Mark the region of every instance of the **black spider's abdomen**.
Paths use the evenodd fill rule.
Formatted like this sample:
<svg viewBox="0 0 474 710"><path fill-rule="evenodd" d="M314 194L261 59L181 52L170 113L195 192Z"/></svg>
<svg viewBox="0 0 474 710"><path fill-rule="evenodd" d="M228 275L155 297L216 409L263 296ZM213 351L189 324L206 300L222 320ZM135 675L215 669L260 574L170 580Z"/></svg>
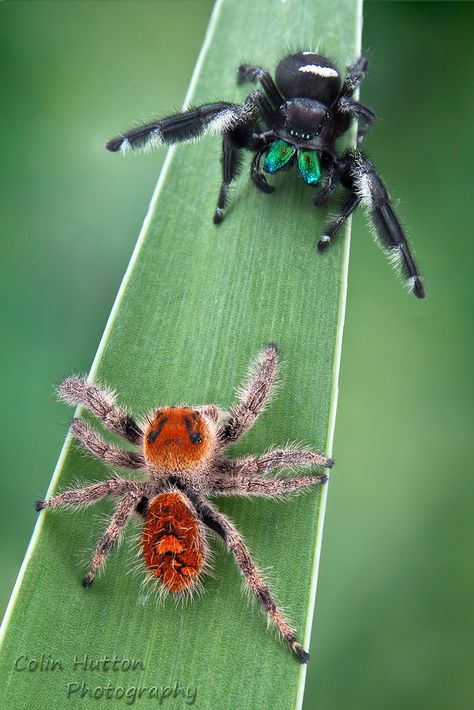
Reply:
<svg viewBox="0 0 474 710"><path fill-rule="evenodd" d="M287 98L303 97L316 100L326 105L330 105L337 97L341 87L341 83L339 71L329 60L322 56L311 52L300 52L288 56L281 60L276 68L275 79L279 90Z"/></svg>

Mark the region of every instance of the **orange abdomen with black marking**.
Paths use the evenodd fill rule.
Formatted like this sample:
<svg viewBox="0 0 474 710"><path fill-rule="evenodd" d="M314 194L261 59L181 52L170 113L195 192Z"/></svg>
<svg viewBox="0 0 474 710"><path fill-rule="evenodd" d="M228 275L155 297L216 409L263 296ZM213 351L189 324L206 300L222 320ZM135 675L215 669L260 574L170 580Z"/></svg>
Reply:
<svg viewBox="0 0 474 710"><path fill-rule="evenodd" d="M142 549L145 563L150 573L157 577L170 592L177 593L187 590L195 583L204 563L204 542L198 521L181 493L177 492L161 493L149 502L142 537Z"/></svg>

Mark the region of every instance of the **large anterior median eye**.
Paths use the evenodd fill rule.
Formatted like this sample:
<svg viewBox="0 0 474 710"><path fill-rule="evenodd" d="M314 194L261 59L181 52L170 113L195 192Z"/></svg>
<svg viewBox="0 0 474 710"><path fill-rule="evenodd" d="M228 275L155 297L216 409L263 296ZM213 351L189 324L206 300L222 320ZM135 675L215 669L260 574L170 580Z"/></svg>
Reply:
<svg viewBox="0 0 474 710"><path fill-rule="evenodd" d="M287 164L293 156L295 152L295 148L282 140L278 140L272 143L266 154L264 165L264 170L269 173L275 173Z"/></svg>
<svg viewBox="0 0 474 710"><path fill-rule="evenodd" d="M298 168L301 175L307 184L316 184L319 180L321 176L321 170L318 156L316 152L314 151L299 150L297 158Z"/></svg>

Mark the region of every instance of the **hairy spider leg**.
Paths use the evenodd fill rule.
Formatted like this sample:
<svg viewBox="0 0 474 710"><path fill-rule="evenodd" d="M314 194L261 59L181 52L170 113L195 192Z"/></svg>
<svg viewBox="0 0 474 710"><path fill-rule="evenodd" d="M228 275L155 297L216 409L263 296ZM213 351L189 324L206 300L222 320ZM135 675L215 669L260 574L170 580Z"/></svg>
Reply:
<svg viewBox="0 0 474 710"><path fill-rule="evenodd" d="M317 248L320 252L326 249L329 245L332 238L360 203L361 199L357 195L352 192L346 192L347 196L341 208L340 213L331 225L326 229L326 233L321 237L317 245Z"/></svg>
<svg viewBox="0 0 474 710"><path fill-rule="evenodd" d="M83 378L69 377L62 382L58 390L59 397L67 403L74 406L82 405L101 421L104 426L110 431L117 434L131 443L140 444L143 432L133 417L124 409L117 407L115 393L111 390L96 385Z"/></svg>
<svg viewBox="0 0 474 710"><path fill-rule="evenodd" d="M361 204L368 210L374 226L378 243L388 256L390 261L395 268L399 270L405 279L410 290L420 299L426 297L422 279L410 250L406 236L400 223L393 210L389 195L381 178L370 161L358 150L348 150L342 160L341 181L348 190L348 197L341 210L340 214L318 243L318 250L323 250L328 246L332 238L356 207Z"/></svg>
<svg viewBox="0 0 474 710"><path fill-rule="evenodd" d="M394 212L391 203L390 198L381 178L370 161L358 151L351 150L347 155L347 163L353 183L355 192L360 196L362 204L367 208L370 213L380 245L387 254L393 266L398 269L407 282L409 289L420 299L425 298L425 293L422 280L412 255L404 232L399 221Z"/></svg>
<svg viewBox="0 0 474 710"><path fill-rule="evenodd" d="M348 96L352 97L354 93L358 88L360 84L365 78L369 62L367 57L360 56L353 64L349 66L347 72L341 91L339 95L339 99L344 96Z"/></svg>
<svg viewBox="0 0 474 710"><path fill-rule="evenodd" d="M170 491L158 495L149 502L142 535L142 550L145 563L149 572L160 580L166 589L173 594L185 592L196 583L205 561L205 548L204 537L191 504L180 491Z"/></svg>
<svg viewBox="0 0 474 710"><path fill-rule="evenodd" d="M113 152L119 151L126 152L130 150L148 150L160 144L170 144L192 140L208 132L220 133L236 126L239 122L247 120L249 108L228 102L217 102L204 105L154 121L122 134L107 143L106 148Z"/></svg>
<svg viewBox="0 0 474 710"><path fill-rule="evenodd" d="M128 492L123 497L118 504L116 510L109 523L106 530L97 543L90 570L83 579L82 583L84 587L90 587L97 573L104 565L107 557L123 531L131 516L135 511L137 503L141 500L141 494L137 492Z"/></svg>
<svg viewBox="0 0 474 710"><path fill-rule="evenodd" d="M265 123L269 126L274 122L275 114L276 113L266 95L260 91L256 90L251 93L245 102L257 107Z"/></svg>
<svg viewBox="0 0 474 710"><path fill-rule="evenodd" d="M239 150L232 138L231 134L224 134L222 145L222 165L223 177L217 204L215 211L213 220L216 225L223 220L223 213L231 182L236 178L240 171L241 165Z"/></svg>
<svg viewBox="0 0 474 710"><path fill-rule="evenodd" d="M349 114L355 117L358 121L357 144L360 145L365 137L368 130L376 117L374 112L359 102L347 96L343 96L338 103L338 107L341 112Z"/></svg>
<svg viewBox="0 0 474 710"><path fill-rule="evenodd" d="M252 427L260 413L263 411L270 396L277 373L278 363L278 352L275 344L271 342L260 355L250 370L248 381L238 392L238 402L232 408L219 434L221 442L227 444L237 441L242 435Z"/></svg>
<svg viewBox="0 0 474 710"><path fill-rule="evenodd" d="M256 152L252 160L250 173L252 181L257 188L264 193L269 194L275 190L274 186L269 184L263 172L260 167L260 162L263 155L268 151L272 144L268 144L263 146L258 152Z"/></svg>
<svg viewBox="0 0 474 710"><path fill-rule="evenodd" d="M273 449L259 456L250 456L243 459L225 460L221 462L218 470L211 480L211 492L221 495L232 494L247 496L252 494L268 496L275 496L296 491L307 486L324 484L327 480L327 474L307 476L276 478L266 478L259 474L266 474L271 470L276 470L292 467L307 467L322 466L326 468L332 468L334 464L333 460L307 449Z"/></svg>
<svg viewBox="0 0 474 710"><path fill-rule="evenodd" d="M253 475L242 475L234 476L228 479L222 478L215 482L213 492L220 495L240 495L244 496L255 495L269 497L277 497L299 491L308 487L315 485L324 485L328 479L326 473L313 476L291 477L285 477L280 479L266 478L260 477Z"/></svg>
<svg viewBox="0 0 474 710"><path fill-rule="evenodd" d="M121 497L130 491L140 493L143 486L141 482L133 480L128 480L120 478L115 478L100 482L94 483L89 486L66 490L47 500L37 500L35 503L35 510L39 512L44 509L49 508L74 507L86 506L96 502L107 495L117 496Z"/></svg>
<svg viewBox="0 0 474 710"><path fill-rule="evenodd" d="M242 537L229 519L204 500L196 495L193 500L199 515L203 522L223 539L228 549L234 556L235 561L246 582L270 620L286 640L301 663L308 663L309 655L298 642L294 630L283 613L278 607L276 601L256 565Z"/></svg>
<svg viewBox="0 0 474 710"><path fill-rule="evenodd" d="M261 67L243 64L239 68L237 74L237 83L242 84L246 82L256 83L257 79L259 81L269 100L273 105L273 109L277 109L284 102L284 98L279 91L269 72Z"/></svg>
<svg viewBox="0 0 474 710"><path fill-rule="evenodd" d="M361 56L350 66L339 95L336 101L339 109L342 113L348 113L356 118L358 121L357 144L361 144L369 128L375 119L375 113L359 102L353 99L353 95L365 77L369 62L366 57Z"/></svg>
<svg viewBox="0 0 474 710"><path fill-rule="evenodd" d="M109 464L132 469L141 469L145 468L145 461L143 455L137 452L125 450L119 446L107 442L95 431L82 420L76 418L72 420L71 431L86 450L105 462Z"/></svg>
<svg viewBox="0 0 474 710"><path fill-rule="evenodd" d="M213 220L216 225L222 222L224 215L224 210L231 184L241 171L241 149L256 150L269 139L261 134L258 124L252 115L256 104L261 112L265 111L270 114L272 110L264 96L258 92L254 92L246 100L244 107L248 107L245 119L240 121L224 134L222 145L222 181Z"/></svg>

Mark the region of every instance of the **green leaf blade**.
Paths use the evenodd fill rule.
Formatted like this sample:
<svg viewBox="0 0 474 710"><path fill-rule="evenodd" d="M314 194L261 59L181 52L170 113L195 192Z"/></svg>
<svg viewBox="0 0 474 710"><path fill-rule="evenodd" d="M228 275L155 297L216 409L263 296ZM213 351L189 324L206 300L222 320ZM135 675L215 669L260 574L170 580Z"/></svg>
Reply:
<svg viewBox="0 0 474 710"><path fill-rule="evenodd" d="M257 453L294 440L330 453L334 424L348 254L348 233L321 257L314 246L325 222L310 204L311 194L294 173L272 177L277 189L274 195L262 195L253 188L244 172L222 225L213 227L211 217L217 194L219 139L207 139L195 144L171 149L133 256L90 374L118 390L120 401L139 414L158 404L214 402L228 408L250 362L265 344L275 340L281 353L280 386L270 405L251 432L232 451L236 454ZM65 707L69 683L85 683L87 687L170 687L196 691L196 707L245 708L267 707L292 708L301 705L305 671L269 630L257 606L243 598L241 578L230 556L214 544L214 577L205 579L205 595L182 608L168 600L162 607L141 598L139 580L127 573L133 530L128 531L121 549L112 554L105 572L87 592L79 583L103 523L96 523L97 515L111 515L110 500L85 511L42 514L3 625L2 668L5 707ZM302 28L311 36L310 49L317 42L344 66L358 54L360 38L360 4L342 0L336 2L234 3L226 0L217 4L187 99L193 105L219 97L240 100L250 91L233 85L238 62L247 58L272 69ZM308 648L327 488L284 501L220 499L216 503L237 525L269 579L271 587ZM91 482L111 475L100 463L85 457L67 440L49 493L71 486L77 477ZM140 663L135 671L74 670L74 657L96 659L115 656ZM18 657L61 659L64 670L30 673L13 668ZM157 705L146 693L140 700L142 708ZM96 707L97 700L86 694L82 707Z"/></svg>

